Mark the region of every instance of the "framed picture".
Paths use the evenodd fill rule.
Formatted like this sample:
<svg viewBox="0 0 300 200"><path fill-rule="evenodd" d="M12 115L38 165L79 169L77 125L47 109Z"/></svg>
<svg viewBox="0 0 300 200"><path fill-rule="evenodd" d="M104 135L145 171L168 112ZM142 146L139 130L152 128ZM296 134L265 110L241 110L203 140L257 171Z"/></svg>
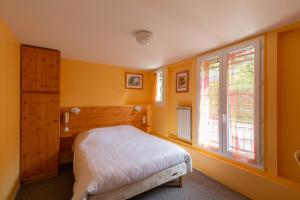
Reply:
<svg viewBox="0 0 300 200"><path fill-rule="evenodd" d="M128 89L143 89L143 74L132 73L126 72L125 75L125 88Z"/></svg>
<svg viewBox="0 0 300 200"><path fill-rule="evenodd" d="M179 72L176 73L176 91L177 93L184 92L188 92L189 90L189 71L187 70Z"/></svg>

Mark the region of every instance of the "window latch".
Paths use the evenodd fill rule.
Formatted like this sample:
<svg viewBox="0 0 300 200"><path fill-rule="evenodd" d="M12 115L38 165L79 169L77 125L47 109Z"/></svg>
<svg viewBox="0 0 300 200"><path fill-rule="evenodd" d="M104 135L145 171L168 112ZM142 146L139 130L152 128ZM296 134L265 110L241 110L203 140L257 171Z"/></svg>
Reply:
<svg viewBox="0 0 300 200"><path fill-rule="evenodd" d="M222 122L225 123L226 123L227 119L226 114L223 113L222 116Z"/></svg>

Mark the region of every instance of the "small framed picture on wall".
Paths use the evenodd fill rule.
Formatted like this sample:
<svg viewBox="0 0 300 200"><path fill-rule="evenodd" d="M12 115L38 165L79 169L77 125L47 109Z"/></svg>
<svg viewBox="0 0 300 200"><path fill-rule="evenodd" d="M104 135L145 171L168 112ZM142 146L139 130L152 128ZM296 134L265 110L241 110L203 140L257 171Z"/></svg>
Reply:
<svg viewBox="0 0 300 200"><path fill-rule="evenodd" d="M143 74L132 73L126 72L125 75L125 88L128 89L143 89Z"/></svg>
<svg viewBox="0 0 300 200"><path fill-rule="evenodd" d="M179 93L184 92L188 92L189 90L189 71L187 70L183 71L181 71L176 73L176 92Z"/></svg>

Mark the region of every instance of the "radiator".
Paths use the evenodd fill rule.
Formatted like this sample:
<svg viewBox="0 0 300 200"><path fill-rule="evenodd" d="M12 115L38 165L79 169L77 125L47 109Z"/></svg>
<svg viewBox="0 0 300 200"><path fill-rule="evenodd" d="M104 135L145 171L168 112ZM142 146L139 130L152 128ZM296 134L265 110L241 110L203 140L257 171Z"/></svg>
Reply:
<svg viewBox="0 0 300 200"><path fill-rule="evenodd" d="M180 139L185 139L183 140L191 141L192 139L192 133L191 129L192 119L192 111L191 107L178 107L177 110L177 122L178 126L177 135Z"/></svg>

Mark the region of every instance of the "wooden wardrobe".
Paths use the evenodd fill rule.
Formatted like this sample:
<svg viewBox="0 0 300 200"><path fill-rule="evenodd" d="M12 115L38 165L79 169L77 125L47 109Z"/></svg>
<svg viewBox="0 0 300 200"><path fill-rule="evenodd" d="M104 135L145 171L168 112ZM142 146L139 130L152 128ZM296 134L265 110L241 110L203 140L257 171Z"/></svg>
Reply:
<svg viewBox="0 0 300 200"><path fill-rule="evenodd" d="M21 181L26 183L56 176L58 172L60 130L59 116L59 98L60 66L60 52L56 50L42 48L25 45L21 45L21 50L21 149L21 162L20 167Z"/></svg>

